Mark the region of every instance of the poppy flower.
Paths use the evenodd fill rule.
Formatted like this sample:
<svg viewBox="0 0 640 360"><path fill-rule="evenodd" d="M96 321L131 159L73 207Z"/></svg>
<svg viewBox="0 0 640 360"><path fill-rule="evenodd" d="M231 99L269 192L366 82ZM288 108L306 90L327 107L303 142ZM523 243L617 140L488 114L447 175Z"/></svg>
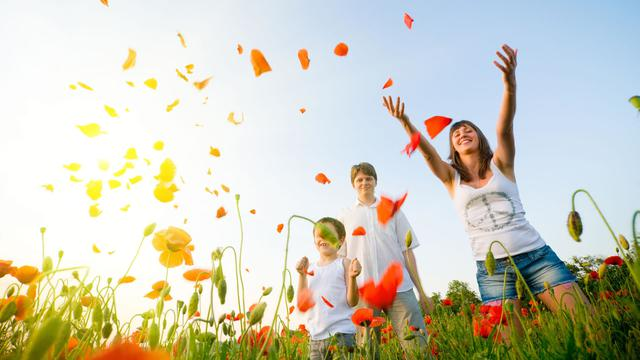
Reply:
<svg viewBox="0 0 640 360"><path fill-rule="evenodd" d="M410 29L412 28L412 24L414 20L413 19L409 14L405 13L403 18L404 22L408 29Z"/></svg>
<svg viewBox="0 0 640 360"><path fill-rule="evenodd" d="M424 321L426 325L430 325L432 323L432 319L430 315L426 315L424 318Z"/></svg>
<svg viewBox="0 0 640 360"><path fill-rule="evenodd" d="M367 308L360 308L353 313L351 318L353 323L358 326L369 327L376 327L382 325L384 322L384 318L380 317L374 317L373 309Z"/></svg>
<svg viewBox="0 0 640 360"><path fill-rule="evenodd" d="M91 358L94 360L163 360L169 360L171 356L166 352L161 350L151 351L146 351L135 343L129 342L123 342L119 343L115 343L100 352Z"/></svg>
<svg viewBox="0 0 640 360"><path fill-rule="evenodd" d="M15 301L16 306L15 317L15 321L21 321L29 317L33 314L33 310L34 300L28 296L22 295L18 295L18 296L10 298L5 300L7 305L10 301Z"/></svg>
<svg viewBox="0 0 640 360"><path fill-rule="evenodd" d="M118 282L118 284L124 284L134 282L136 278L132 276L125 276L121 278L120 278Z"/></svg>
<svg viewBox="0 0 640 360"><path fill-rule="evenodd" d="M361 226L360 226L353 230L352 236L362 236L366 235L366 230Z"/></svg>
<svg viewBox="0 0 640 360"><path fill-rule="evenodd" d="M345 43L341 42L334 47L334 54L338 56L346 56L348 53L349 49L347 45Z"/></svg>
<svg viewBox="0 0 640 360"><path fill-rule="evenodd" d="M528 317L529 313L528 309L523 307L522 309L521 307L521 315L524 317Z"/></svg>
<svg viewBox="0 0 640 360"><path fill-rule="evenodd" d="M256 49L251 49L251 63L253 67L256 78L257 77L266 72L270 72L272 70L266 59L260 50Z"/></svg>
<svg viewBox="0 0 640 360"><path fill-rule="evenodd" d="M403 278L403 274L402 265L397 262L393 262L387 269L383 275L379 284L375 286L373 278L368 280L359 289L360 297L368 304L373 307L379 309L386 309L390 307L396 297L397 289L402 282Z"/></svg>
<svg viewBox="0 0 640 360"><path fill-rule="evenodd" d="M23 284L29 284L35 280L39 274L39 272L37 268L33 266L26 265L18 268L14 268L12 274L17 280Z"/></svg>
<svg viewBox="0 0 640 360"><path fill-rule="evenodd" d="M489 310L488 317L489 320L492 324L497 325L501 323L506 326L507 324L506 314L504 312L502 306L491 306Z"/></svg>
<svg viewBox="0 0 640 360"><path fill-rule="evenodd" d="M483 318L479 320L474 318L472 323L473 325L474 336L482 336L483 338L487 338L489 337L494 326L489 321L489 320Z"/></svg>
<svg viewBox="0 0 640 360"><path fill-rule="evenodd" d="M276 229L278 233L281 233L284 227L284 224L280 223L282 224L278 224L277 227L277 229Z"/></svg>
<svg viewBox="0 0 640 360"><path fill-rule="evenodd" d="M377 207L377 214L378 220L382 225L386 225L391 218L397 213L407 197L408 193L405 193L401 198L396 201L394 201L384 196L381 196L381 199Z"/></svg>
<svg viewBox="0 0 640 360"><path fill-rule="evenodd" d="M152 243L155 249L161 252L159 260L162 265L168 268L175 267L181 265L183 262L188 265L193 265L193 261L191 251L194 250L194 245L190 244L191 240L191 236L185 231L176 227L170 226L169 228L156 232Z"/></svg>
<svg viewBox="0 0 640 360"><path fill-rule="evenodd" d="M445 299L441 301L442 305L446 307L451 306L453 305L452 300L448 298L445 298Z"/></svg>
<svg viewBox="0 0 640 360"><path fill-rule="evenodd" d="M299 311L304 313L315 306L315 302L313 298L313 294L311 290L309 288L305 288L298 293L297 303L297 307Z"/></svg>
<svg viewBox="0 0 640 360"><path fill-rule="evenodd" d="M1 278L8 274L12 274L10 273L16 268L11 266L13 262L14 261L8 260L0 260L0 278Z"/></svg>
<svg viewBox="0 0 640 360"><path fill-rule="evenodd" d="M249 347L254 348L260 348L265 347L263 354L264 355L268 354L268 349L272 345L273 339L272 337L267 339L267 335L269 334L270 330L270 326L263 326L258 333L252 328L245 334ZM238 337L238 344L241 344L243 340L243 336Z"/></svg>
<svg viewBox="0 0 640 360"><path fill-rule="evenodd" d="M472 303L468 306L470 307L470 311L473 313L475 313L476 308L476 304Z"/></svg>
<svg viewBox="0 0 640 360"><path fill-rule="evenodd" d="M194 282L209 279L211 276L211 271L206 269L191 269L183 273L183 276L186 280Z"/></svg>
<svg viewBox="0 0 640 360"><path fill-rule="evenodd" d="M232 321L238 321L245 317L243 313L240 313L234 317L232 314L226 314L226 319Z"/></svg>
<svg viewBox="0 0 640 360"><path fill-rule="evenodd" d="M327 184L331 183L330 179L323 173L321 172L315 176L315 180L320 183L323 184Z"/></svg>
<svg viewBox="0 0 640 360"><path fill-rule="evenodd" d="M406 145L402 153L405 153L410 157L415 150L416 150L419 145L420 141L420 136L421 136L419 132L416 132L411 136L410 143Z"/></svg>
<svg viewBox="0 0 640 360"><path fill-rule="evenodd" d="M622 266L623 264L624 263L622 258L618 256L609 256L611 257L607 257L604 261L605 264L609 265L613 265Z"/></svg>
<svg viewBox="0 0 640 360"><path fill-rule="evenodd" d="M431 139L433 139L447 126L452 122L452 118L441 116L434 116L424 121L428 133Z"/></svg>
<svg viewBox="0 0 640 360"><path fill-rule="evenodd" d="M307 70L309 66L310 62L309 56L308 55L308 51L305 49L300 49L298 52L298 58L300 62L301 66L303 70Z"/></svg>
<svg viewBox="0 0 640 360"><path fill-rule="evenodd" d="M321 296L321 298L326 305L331 308L334 308L334 305L330 302L323 296Z"/></svg>
<svg viewBox="0 0 640 360"><path fill-rule="evenodd" d="M145 295L144 296L150 299L157 299L160 295L161 291L165 288L170 286L164 281L158 281L151 286L153 290ZM164 297L164 301L168 301L172 300L172 297L168 294Z"/></svg>
<svg viewBox="0 0 640 360"><path fill-rule="evenodd" d="M392 78L389 78L384 84L382 90L383 88L383 90L392 86L393 84L393 82Z"/></svg>
<svg viewBox="0 0 640 360"><path fill-rule="evenodd" d="M597 271L591 271L589 275L592 280L597 280L599 279L599 275Z"/></svg>

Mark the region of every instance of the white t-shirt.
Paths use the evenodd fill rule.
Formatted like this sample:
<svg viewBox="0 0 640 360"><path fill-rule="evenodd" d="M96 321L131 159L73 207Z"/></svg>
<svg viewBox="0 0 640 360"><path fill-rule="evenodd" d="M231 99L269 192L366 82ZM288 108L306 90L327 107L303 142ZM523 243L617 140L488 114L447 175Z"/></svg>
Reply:
<svg viewBox="0 0 640 360"><path fill-rule="evenodd" d="M409 274L403 252L407 250L405 238L407 232L411 230L412 236L411 250L419 246L419 242L406 217L400 209L386 225L379 224L377 216L377 207L379 200L377 199L372 205L364 205L358 200L350 207L344 209L338 219L344 224L346 232L345 242L339 251L339 255L352 259L357 258L362 266L362 272L357 278L358 287L369 279L373 279L377 284L389 265L393 262L399 262L403 269L403 281L396 291L401 292L412 290L414 286ZM352 236L353 231L361 226L365 229L367 235L359 236Z"/></svg>

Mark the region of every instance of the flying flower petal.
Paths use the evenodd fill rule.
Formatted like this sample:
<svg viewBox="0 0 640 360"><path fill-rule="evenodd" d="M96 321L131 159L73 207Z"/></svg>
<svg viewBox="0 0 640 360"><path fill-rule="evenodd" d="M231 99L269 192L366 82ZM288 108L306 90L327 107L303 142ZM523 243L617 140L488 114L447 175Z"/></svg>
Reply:
<svg viewBox="0 0 640 360"><path fill-rule="evenodd" d="M136 279L135 277L127 275L123 277L118 280L118 284L125 284L130 283L135 281Z"/></svg>
<svg viewBox="0 0 640 360"><path fill-rule="evenodd" d="M393 81L392 78L390 78L384 83L386 84L384 84L382 89L385 89L391 87L393 85Z"/></svg>
<svg viewBox="0 0 640 360"><path fill-rule="evenodd" d="M403 274L402 265L397 262L393 262L387 269L381 278L380 283L376 285L372 279L367 280L359 290L359 292L361 299L371 306L378 309L388 309L393 302L397 293L397 289L403 281Z"/></svg>
<svg viewBox="0 0 640 360"><path fill-rule="evenodd" d="M135 148L128 148L124 156L125 159L132 160L138 159L137 153Z"/></svg>
<svg viewBox="0 0 640 360"><path fill-rule="evenodd" d="M174 199L174 193L178 191L178 189L174 183L160 182L154 190L154 196L161 202L167 203Z"/></svg>
<svg viewBox="0 0 640 360"><path fill-rule="evenodd" d="M109 168L109 162L105 160L99 160L98 163L98 168L103 171L107 171Z"/></svg>
<svg viewBox="0 0 640 360"><path fill-rule="evenodd" d="M331 308L334 308L334 305L330 302L323 296L321 296L321 298L326 305Z"/></svg>
<svg viewBox="0 0 640 360"><path fill-rule="evenodd" d="M170 112L181 102L179 101L181 100L177 99L172 102L172 103L167 106L166 111L166 112Z"/></svg>
<svg viewBox="0 0 640 360"><path fill-rule="evenodd" d="M282 224L278 224L277 227L277 229L276 229L278 233L281 233L284 227L284 224L280 223Z"/></svg>
<svg viewBox="0 0 640 360"><path fill-rule="evenodd" d="M262 73L268 72L272 70L266 59L260 50L256 49L251 49L251 61L254 71L256 77L259 77Z"/></svg>
<svg viewBox="0 0 640 360"><path fill-rule="evenodd" d="M242 55L243 53L243 48L241 44L237 44L237 51L239 55Z"/></svg>
<svg viewBox="0 0 640 360"><path fill-rule="evenodd" d="M163 150L164 146L164 142L162 141L156 141L153 146L154 150L160 151Z"/></svg>
<svg viewBox="0 0 640 360"><path fill-rule="evenodd" d="M300 62L301 66L303 70L307 70L309 66L310 62L309 56L308 55L308 51L305 49L300 49L298 52L298 58Z"/></svg>
<svg viewBox="0 0 640 360"><path fill-rule="evenodd" d="M130 207L130 204L128 204L124 206L119 209L123 212L127 212Z"/></svg>
<svg viewBox="0 0 640 360"><path fill-rule="evenodd" d="M191 269L183 273L183 276L186 280L194 282L205 280L209 279L211 276L211 271L206 269Z"/></svg>
<svg viewBox="0 0 640 360"><path fill-rule="evenodd" d="M100 125L95 123L89 123L91 124L81 125L76 125L80 130L83 134L91 138L98 136L102 134L106 134L106 132L102 131Z"/></svg>
<svg viewBox="0 0 640 360"><path fill-rule="evenodd" d="M131 87L135 87L135 84L134 83L130 81L126 81L126 84L130 86Z"/></svg>
<svg viewBox="0 0 640 360"><path fill-rule="evenodd" d="M164 182L169 182L173 181L174 178L176 173L176 167L174 163L171 159L167 158L161 163L160 168L160 173L154 178L157 180Z"/></svg>
<svg viewBox="0 0 640 360"><path fill-rule="evenodd" d="M345 43L341 42L334 47L334 54L338 56L346 56L348 53L349 49L347 45Z"/></svg>
<svg viewBox="0 0 640 360"><path fill-rule="evenodd" d="M156 79L154 78L150 78L144 81L144 85L145 85L150 88L154 90L158 89L157 88L158 83Z"/></svg>
<svg viewBox="0 0 640 360"><path fill-rule="evenodd" d="M298 292L297 303L297 307L299 311L304 313L310 309L315 306L315 302L313 298L313 294L311 290L309 288L305 288Z"/></svg>
<svg viewBox="0 0 640 360"><path fill-rule="evenodd" d="M108 0L100 0L100 2L104 5L108 7L109 5Z"/></svg>
<svg viewBox="0 0 640 360"><path fill-rule="evenodd" d="M176 72L178 76L186 82L190 81L189 80L179 69L176 69Z"/></svg>
<svg viewBox="0 0 640 360"><path fill-rule="evenodd" d="M352 236L362 236L366 235L366 230L361 226L360 226L353 230Z"/></svg>
<svg viewBox="0 0 640 360"><path fill-rule="evenodd" d="M252 209L249 211L250 213L255 215L256 214L256 210L254 209Z"/></svg>
<svg viewBox="0 0 640 360"><path fill-rule="evenodd" d="M42 185L43 188L51 192L55 191L54 190L54 186L51 184L46 184Z"/></svg>
<svg viewBox="0 0 640 360"><path fill-rule="evenodd" d="M101 197L102 185L102 180L90 180L86 185L86 192L89 197L93 200L97 200Z"/></svg>
<svg viewBox="0 0 640 360"><path fill-rule="evenodd" d="M177 35L179 38L181 45L185 48L187 48L187 46L184 38L182 34L181 33L177 33Z"/></svg>
<svg viewBox="0 0 640 360"><path fill-rule="evenodd" d="M452 118L441 116L434 116L424 121L428 133L431 139L433 139L447 126L452 122Z"/></svg>
<svg viewBox="0 0 640 360"><path fill-rule="evenodd" d="M111 179L113 180L109 180L108 182L110 189L114 189L119 187L120 185L121 187L121 182L117 180Z"/></svg>
<svg viewBox="0 0 640 360"><path fill-rule="evenodd" d="M129 181L131 184L135 184L142 180L142 176L136 176L134 177L129 179Z"/></svg>
<svg viewBox="0 0 640 360"><path fill-rule="evenodd" d="M189 64L185 65L185 70L186 70L188 74L192 74L195 67L194 64Z"/></svg>
<svg viewBox="0 0 640 360"><path fill-rule="evenodd" d="M412 25L414 20L413 19L409 14L405 13L404 14L404 22L408 29L412 29Z"/></svg>
<svg viewBox="0 0 640 360"><path fill-rule="evenodd" d="M195 85L196 89L201 90L205 88L209 83L212 78L213 77L209 77L199 82L194 82L194 87Z"/></svg>
<svg viewBox="0 0 640 360"><path fill-rule="evenodd" d="M306 112L306 108L300 108L299 110L301 114L304 114Z"/></svg>
<svg viewBox="0 0 640 360"><path fill-rule="evenodd" d="M211 155L215 157L220 157L221 154L219 149L210 146L210 155Z"/></svg>
<svg viewBox="0 0 640 360"><path fill-rule="evenodd" d="M70 181L79 183L82 182L83 182L83 180L73 175L70 176Z"/></svg>
<svg viewBox="0 0 640 360"><path fill-rule="evenodd" d="M107 112L109 116L114 117L118 117L118 115L115 109L107 105L104 105L104 108L106 112Z"/></svg>
<svg viewBox="0 0 640 360"><path fill-rule="evenodd" d="M217 211L216 213L216 217L219 218L221 218L228 214L227 213L224 207L220 207Z"/></svg>
<svg viewBox="0 0 640 360"><path fill-rule="evenodd" d="M77 82L79 86L89 91L93 91L93 88L86 84L82 82Z"/></svg>
<svg viewBox="0 0 640 360"><path fill-rule="evenodd" d="M236 120L234 116L234 112L230 112L227 118L228 121L235 125L238 125L244 122L244 115L242 112L241 116L241 120Z"/></svg>
<svg viewBox="0 0 640 360"><path fill-rule="evenodd" d="M395 215L402 205L407 197L408 193L405 193L401 198L396 201L394 201L384 196L381 196L381 200L377 207L377 214L378 220L382 225L386 225L389 220Z"/></svg>
<svg viewBox="0 0 640 360"><path fill-rule="evenodd" d="M71 163L67 165L63 165L67 170L72 171L76 171L80 169L81 168L81 164L77 163Z"/></svg>
<svg viewBox="0 0 640 360"><path fill-rule="evenodd" d="M99 216L102 212L98 207L98 203L91 205L89 209L89 214L91 217L95 217Z"/></svg>
<svg viewBox="0 0 640 360"><path fill-rule="evenodd" d="M230 189L230 188L223 184L219 185L221 186L221 189L227 193L229 193Z"/></svg>
<svg viewBox="0 0 640 360"><path fill-rule="evenodd" d="M420 141L420 134L417 130L411 137L410 143L406 145L403 151L402 152L407 154L410 157L415 150L416 150L419 145Z"/></svg>
<svg viewBox="0 0 640 360"><path fill-rule="evenodd" d="M315 180L320 183L323 184L327 184L331 183L330 179L323 173L321 172L315 176Z"/></svg>
<svg viewBox="0 0 640 360"><path fill-rule="evenodd" d="M135 66L136 60L136 51L130 48L128 50L128 56L122 66L123 70L127 70Z"/></svg>

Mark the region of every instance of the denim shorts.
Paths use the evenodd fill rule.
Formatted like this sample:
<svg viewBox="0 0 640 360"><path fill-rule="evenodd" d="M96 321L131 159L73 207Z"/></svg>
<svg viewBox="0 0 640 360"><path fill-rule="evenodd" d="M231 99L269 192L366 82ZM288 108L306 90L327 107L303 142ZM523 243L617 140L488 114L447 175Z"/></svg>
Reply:
<svg viewBox="0 0 640 360"><path fill-rule="evenodd" d="M346 347L347 349L351 349L355 347L355 334L337 333L332 336L334 337L321 340L310 340L309 344L310 352L310 360L322 360L335 358L334 357L329 350L329 346L333 344L339 347Z"/></svg>
<svg viewBox="0 0 640 360"><path fill-rule="evenodd" d="M576 281L575 277L549 246L545 245L544 247L525 253L512 256L513 260L533 294L538 294L545 291L544 283L548 282L551 287ZM481 298L483 303L504 299L517 299L516 284L516 276L508 257L496 259L495 273L491 277L486 270L485 261L477 261L477 281L479 286ZM505 271L506 273L506 285L505 282Z"/></svg>

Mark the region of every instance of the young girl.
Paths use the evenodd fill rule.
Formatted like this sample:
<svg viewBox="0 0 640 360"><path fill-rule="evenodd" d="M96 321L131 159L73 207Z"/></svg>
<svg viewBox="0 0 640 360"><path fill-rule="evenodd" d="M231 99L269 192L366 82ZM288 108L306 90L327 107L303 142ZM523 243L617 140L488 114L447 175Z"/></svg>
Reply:
<svg viewBox="0 0 640 360"><path fill-rule="evenodd" d="M460 121L453 124L449 133L450 146L449 163L442 160L433 146L421 135L419 147L430 169L445 185L463 222L471 243L472 251L477 264L477 279L483 303L491 305L500 305L503 297L514 301L515 311L520 311L516 290L516 277L507 258L507 254L499 243L494 244L491 249L496 259L496 272L492 275L488 274L484 261L492 242L497 239L506 247L533 293L552 311L556 311L560 303L573 312L577 297L562 294L576 292L587 305L588 301L575 282L577 280L526 219L524 210L520 200L514 171L515 143L513 131L513 123L516 107L516 84L515 69L517 65L517 51L506 45L502 45L503 52L496 52L501 62L494 61L495 66L503 73L504 92L497 127L497 146L494 153L490 147L488 141L480 129L470 121ZM404 105L398 97L395 105L390 97L384 99L384 104L392 115L397 118L410 136L417 131L404 113ZM504 273L507 273L506 287L503 294Z"/></svg>
<svg viewBox="0 0 640 360"><path fill-rule="evenodd" d="M297 262L296 269L299 273L298 294L311 290L315 304L306 314L307 326L311 337L310 344L310 356L311 360L330 358L328 349L331 344L331 337L335 338L338 346L354 347L355 341L355 327L351 319L352 312L351 308L358 304L359 298L356 277L361 273L361 265L357 259L351 260L338 256L338 249L344 240L346 235L344 225L334 218L324 217L317 222L323 224L336 235L341 244L333 244L321 236L322 232L316 225L314 229L314 243L319 255L319 260L311 264L305 256Z"/></svg>

